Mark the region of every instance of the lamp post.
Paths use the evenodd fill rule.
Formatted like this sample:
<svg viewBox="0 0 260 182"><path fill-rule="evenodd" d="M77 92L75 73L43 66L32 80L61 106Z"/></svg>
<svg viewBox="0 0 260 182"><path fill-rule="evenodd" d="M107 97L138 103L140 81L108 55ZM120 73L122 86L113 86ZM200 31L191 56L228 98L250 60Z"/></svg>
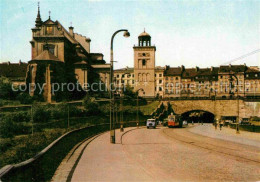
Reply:
<svg viewBox="0 0 260 182"><path fill-rule="evenodd" d="M138 99L139 92L140 90L144 92L142 93L145 94L144 90L145 89L141 88L136 91L137 95L137 127L139 127L139 97Z"/></svg>
<svg viewBox="0 0 260 182"><path fill-rule="evenodd" d="M127 29L122 29L115 31L111 38L110 56L110 143L115 143L115 130L114 119L112 111L112 107L114 107L114 94L112 93L113 77L113 61L114 63L113 56L113 41L116 34L123 31L124 33L124 37L129 37L130 35L130 34Z"/></svg>
<svg viewBox="0 0 260 182"><path fill-rule="evenodd" d="M233 81L232 77L235 77L237 85L237 113L236 128L236 133L239 134L240 133L239 130L239 94L238 83L238 79L236 75L232 73L229 74L231 83L232 86L232 81Z"/></svg>

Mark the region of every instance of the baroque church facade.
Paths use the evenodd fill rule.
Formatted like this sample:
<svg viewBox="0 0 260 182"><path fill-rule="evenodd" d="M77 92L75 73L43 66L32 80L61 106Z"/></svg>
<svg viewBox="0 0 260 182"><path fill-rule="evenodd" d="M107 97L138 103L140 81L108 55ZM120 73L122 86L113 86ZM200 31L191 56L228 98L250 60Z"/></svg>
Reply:
<svg viewBox="0 0 260 182"><path fill-rule="evenodd" d="M106 64L103 58L103 53L94 53L90 52L90 45L91 39L76 33L74 33L74 29L71 25L68 32L59 21L53 21L50 16L44 23L41 19L39 6L34 28L32 28L31 53L31 61L28 62L26 77L26 83L34 88L30 88L30 95L33 96L36 94L43 94L44 99L49 102L61 99L63 90L60 90L61 85L65 83L73 83L70 85L77 83L82 87L88 85L86 84L96 82L101 78L104 83L109 81L110 64ZM34 90L36 84L44 85L43 89L43 93L39 93L39 90L35 89ZM53 83L58 84L55 86L60 88L54 88ZM53 91L57 89L57 93Z"/></svg>

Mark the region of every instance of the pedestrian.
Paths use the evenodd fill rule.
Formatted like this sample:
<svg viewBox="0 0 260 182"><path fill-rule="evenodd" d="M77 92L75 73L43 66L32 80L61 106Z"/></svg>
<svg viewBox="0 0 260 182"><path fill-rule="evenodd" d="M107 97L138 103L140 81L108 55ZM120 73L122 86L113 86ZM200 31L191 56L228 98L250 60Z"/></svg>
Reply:
<svg viewBox="0 0 260 182"><path fill-rule="evenodd" d="M218 121L216 121L214 122L215 128L216 131L217 129Z"/></svg>
<svg viewBox="0 0 260 182"><path fill-rule="evenodd" d="M222 130L223 122L221 119L220 124L220 130Z"/></svg>
<svg viewBox="0 0 260 182"><path fill-rule="evenodd" d="M194 121L192 121L192 125L194 125Z"/></svg>

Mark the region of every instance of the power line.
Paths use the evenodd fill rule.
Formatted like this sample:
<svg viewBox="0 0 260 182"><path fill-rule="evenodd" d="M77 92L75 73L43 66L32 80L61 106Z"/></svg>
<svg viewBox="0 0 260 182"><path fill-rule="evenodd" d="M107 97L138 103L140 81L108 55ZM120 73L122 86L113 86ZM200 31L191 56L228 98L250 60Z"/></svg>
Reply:
<svg viewBox="0 0 260 182"><path fill-rule="evenodd" d="M244 58L250 56L259 52L260 52L260 49L256 49L258 50L255 50L251 52L241 56L237 58L231 60L222 64L223 65L229 64L233 62Z"/></svg>

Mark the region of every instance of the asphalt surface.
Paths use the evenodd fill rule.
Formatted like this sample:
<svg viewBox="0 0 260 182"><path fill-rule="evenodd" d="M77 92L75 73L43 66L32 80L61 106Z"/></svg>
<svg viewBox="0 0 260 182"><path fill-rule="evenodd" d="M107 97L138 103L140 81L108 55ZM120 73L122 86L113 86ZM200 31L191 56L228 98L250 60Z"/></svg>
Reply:
<svg viewBox="0 0 260 182"><path fill-rule="evenodd" d="M251 146L220 139L212 138L190 132L187 128L169 128L161 127L156 129L147 129L145 128L132 130L127 132L120 138L121 133L117 130L117 144L109 144L109 133L106 133L93 140L84 151L72 176L71 181L164 181L260 181L260 146ZM197 126L203 129L204 126Z"/></svg>

